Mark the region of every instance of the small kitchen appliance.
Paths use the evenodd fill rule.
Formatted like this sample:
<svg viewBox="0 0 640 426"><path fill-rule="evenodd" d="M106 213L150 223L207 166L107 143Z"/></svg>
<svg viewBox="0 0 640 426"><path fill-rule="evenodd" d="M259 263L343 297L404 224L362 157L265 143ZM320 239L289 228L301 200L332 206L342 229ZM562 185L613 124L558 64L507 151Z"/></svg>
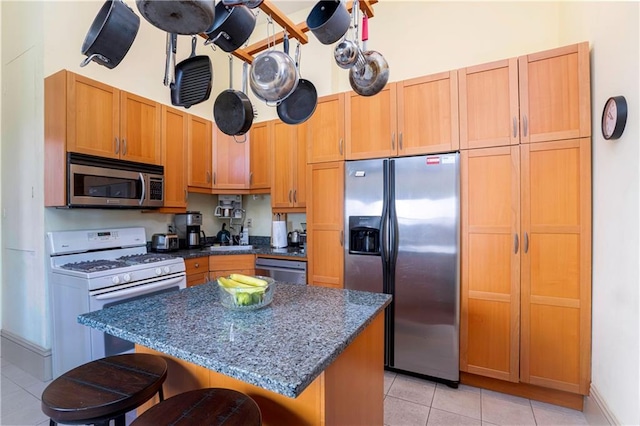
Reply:
<svg viewBox="0 0 640 426"><path fill-rule="evenodd" d="M218 195L218 204L214 211L214 216L221 218L231 218L235 217L235 210L242 210L242 195Z"/></svg>
<svg viewBox="0 0 640 426"><path fill-rule="evenodd" d="M151 247L152 251L159 252L166 252L178 250L179 246L179 240L177 234L169 233L156 233L158 234L153 234Z"/></svg>
<svg viewBox="0 0 640 426"><path fill-rule="evenodd" d="M203 246L206 240L205 232L201 230L202 222L202 214L196 211L192 211L182 214L175 214L175 221L176 231L179 241L179 247L191 249L192 248L199 248Z"/></svg>
<svg viewBox="0 0 640 426"><path fill-rule="evenodd" d="M287 238L288 246L291 247L299 247L300 243L300 231L296 230L293 231L288 233Z"/></svg>
<svg viewBox="0 0 640 426"><path fill-rule="evenodd" d="M274 248L287 248L287 236L286 221L277 220L272 222L272 227L271 246Z"/></svg>

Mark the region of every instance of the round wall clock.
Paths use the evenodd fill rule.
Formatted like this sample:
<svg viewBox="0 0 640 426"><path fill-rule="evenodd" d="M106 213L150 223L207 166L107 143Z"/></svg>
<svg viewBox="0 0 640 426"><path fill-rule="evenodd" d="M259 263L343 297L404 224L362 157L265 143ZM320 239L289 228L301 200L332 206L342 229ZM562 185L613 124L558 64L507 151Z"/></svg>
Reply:
<svg viewBox="0 0 640 426"><path fill-rule="evenodd" d="M603 136L606 140L613 139L617 139L623 134L627 119L627 103L624 96L616 96L614 97L610 97L605 104L603 111L601 127Z"/></svg>

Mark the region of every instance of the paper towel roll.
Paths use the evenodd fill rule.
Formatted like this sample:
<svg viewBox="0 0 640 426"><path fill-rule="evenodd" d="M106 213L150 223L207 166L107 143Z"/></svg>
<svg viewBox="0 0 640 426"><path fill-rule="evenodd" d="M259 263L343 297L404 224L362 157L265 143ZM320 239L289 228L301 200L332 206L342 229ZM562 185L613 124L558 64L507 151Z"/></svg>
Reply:
<svg viewBox="0 0 640 426"><path fill-rule="evenodd" d="M272 226L272 239L271 246L275 248L282 248L287 247L287 236L286 221L273 221Z"/></svg>

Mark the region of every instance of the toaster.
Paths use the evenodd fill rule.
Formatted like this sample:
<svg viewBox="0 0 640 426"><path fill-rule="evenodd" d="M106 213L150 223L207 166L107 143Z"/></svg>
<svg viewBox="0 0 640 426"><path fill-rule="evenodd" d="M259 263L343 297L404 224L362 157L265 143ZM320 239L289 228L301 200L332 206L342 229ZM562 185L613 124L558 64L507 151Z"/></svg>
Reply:
<svg viewBox="0 0 640 426"><path fill-rule="evenodd" d="M161 233L157 234L153 234L152 239L151 245L151 249L158 252L167 251L173 251L178 250L179 246L179 242L177 234Z"/></svg>

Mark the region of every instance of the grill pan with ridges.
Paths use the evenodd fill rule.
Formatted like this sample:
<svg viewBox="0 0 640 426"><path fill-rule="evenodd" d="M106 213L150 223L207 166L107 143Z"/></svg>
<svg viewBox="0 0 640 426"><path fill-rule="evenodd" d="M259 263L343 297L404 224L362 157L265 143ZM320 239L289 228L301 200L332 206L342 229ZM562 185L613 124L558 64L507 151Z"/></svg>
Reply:
<svg viewBox="0 0 640 426"><path fill-rule="evenodd" d="M193 35L192 40L192 51L190 57L177 64L175 68L175 82L171 87L171 101L173 106L181 106L188 108L193 105L206 101L209 97L211 92L213 75L211 62L209 56L195 54L196 49L197 37Z"/></svg>

